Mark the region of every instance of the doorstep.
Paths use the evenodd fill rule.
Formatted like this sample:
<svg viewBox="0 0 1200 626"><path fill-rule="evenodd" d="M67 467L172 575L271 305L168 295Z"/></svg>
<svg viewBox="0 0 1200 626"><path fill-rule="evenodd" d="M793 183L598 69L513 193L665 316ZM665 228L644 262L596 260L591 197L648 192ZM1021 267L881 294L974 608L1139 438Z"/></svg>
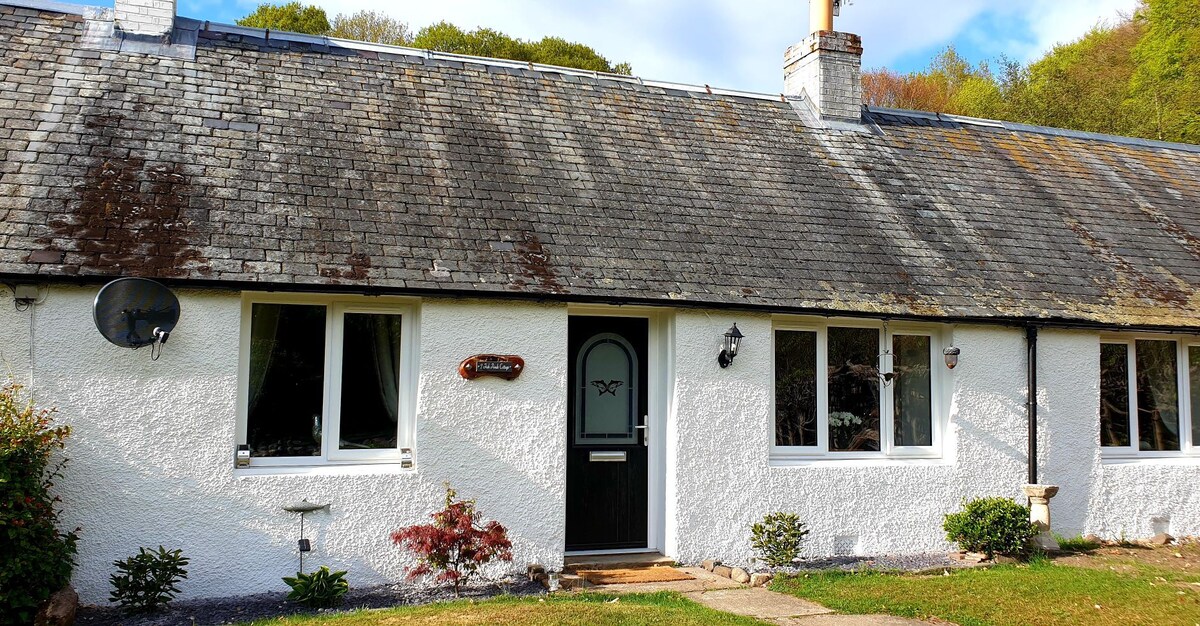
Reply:
<svg viewBox="0 0 1200 626"><path fill-rule="evenodd" d="M633 552L627 553L596 555L568 555L564 561L564 573L573 573L580 570L589 569L613 569L635 567L670 566L674 565L673 559L656 552Z"/></svg>

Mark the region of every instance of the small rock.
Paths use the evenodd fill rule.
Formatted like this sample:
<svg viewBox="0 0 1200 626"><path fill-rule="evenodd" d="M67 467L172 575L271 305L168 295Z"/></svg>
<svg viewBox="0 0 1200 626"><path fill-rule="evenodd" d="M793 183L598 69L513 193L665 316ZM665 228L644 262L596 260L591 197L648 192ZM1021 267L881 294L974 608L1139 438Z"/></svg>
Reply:
<svg viewBox="0 0 1200 626"><path fill-rule="evenodd" d="M708 571L712 572L715 566L719 565L721 562L713 559L707 559L702 562L702 568Z"/></svg>
<svg viewBox="0 0 1200 626"><path fill-rule="evenodd" d="M1098 536L1094 534L1088 534L1083 537L1083 540L1088 543L1101 544L1103 543L1102 539Z"/></svg>
<svg viewBox="0 0 1200 626"><path fill-rule="evenodd" d="M74 623L79 602L78 595L72 587L68 585L53 594L43 603L35 617L34 625L39 626L70 626Z"/></svg>
<svg viewBox="0 0 1200 626"><path fill-rule="evenodd" d="M1172 536L1166 533L1158 533L1152 537L1150 541L1151 545L1162 546L1168 545L1175 540Z"/></svg>
<svg viewBox="0 0 1200 626"><path fill-rule="evenodd" d="M732 568L722 565L715 565L712 572L717 575L728 578L732 575Z"/></svg>
<svg viewBox="0 0 1200 626"><path fill-rule="evenodd" d="M746 584L750 582L751 578L750 574L744 569L740 567L736 567L731 570L730 576L731 580L741 584Z"/></svg>
<svg viewBox="0 0 1200 626"><path fill-rule="evenodd" d="M763 587L770 583L773 578L771 574L765 573L755 573L750 576L750 585L753 587Z"/></svg>

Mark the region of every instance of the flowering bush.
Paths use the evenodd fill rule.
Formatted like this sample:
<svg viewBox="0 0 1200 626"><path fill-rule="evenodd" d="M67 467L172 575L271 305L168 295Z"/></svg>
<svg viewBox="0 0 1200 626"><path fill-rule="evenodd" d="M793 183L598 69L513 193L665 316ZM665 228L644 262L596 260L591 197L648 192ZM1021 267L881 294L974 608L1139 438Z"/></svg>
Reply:
<svg viewBox="0 0 1200 626"><path fill-rule="evenodd" d="M392 533L393 542L413 552L418 557L418 565L408 570L409 580L436 573L435 581L452 583L456 595L482 565L495 559L512 561L511 542L504 527L496 521L480 524L480 514L471 500L456 500L456 492L447 486L445 508L430 515L434 523L411 526Z"/></svg>
<svg viewBox="0 0 1200 626"><path fill-rule="evenodd" d="M68 583L74 563L77 537L75 532L59 533L57 526L59 513L55 508L58 498L49 494L54 479L61 475L62 462L51 464L52 454L61 448L70 431L66 425L53 426L54 409L37 409L24 396L20 385L10 383L0 386L0 624L32 623L38 605Z"/></svg>

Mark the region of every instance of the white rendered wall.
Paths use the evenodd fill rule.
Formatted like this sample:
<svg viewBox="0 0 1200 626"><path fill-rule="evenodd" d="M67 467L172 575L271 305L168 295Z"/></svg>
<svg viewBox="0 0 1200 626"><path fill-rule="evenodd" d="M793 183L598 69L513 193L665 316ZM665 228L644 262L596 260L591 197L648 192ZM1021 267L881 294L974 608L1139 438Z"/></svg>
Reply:
<svg viewBox="0 0 1200 626"><path fill-rule="evenodd" d="M30 381L29 350L29 329L33 310L18 311L14 303L12 289L5 285L0 285L0 380L8 381L10 379L21 384L28 385Z"/></svg>
<svg viewBox="0 0 1200 626"><path fill-rule="evenodd" d="M228 292L179 291L183 316L158 362L151 362L148 350L131 351L108 344L93 327L90 307L97 288L52 288L36 312L35 349L38 401L58 406L61 418L75 429L65 450L70 461L59 487L66 525L83 527L74 583L84 603L106 602L112 561L135 553L138 546L179 547L192 559L182 597L222 596L286 589L279 578L297 570L298 517L279 508L300 499L332 504L330 510L309 514L305 532L315 546L305 564L348 568L350 583L360 585L400 580L409 559L388 540L391 530L422 521L444 501L443 482L450 481L463 497L476 499L483 514L508 526L514 550L514 570L532 562L561 565L564 531L566 308L554 306L427 300L420 306L420 386L416 423L418 469L363 466L311 475L248 475L234 470L240 295ZM521 353L529 369L517 380L462 380L455 370L465 356L485 352ZM0 336L8 357L11 346L19 370L28 314L14 313L10 292L0 298Z"/></svg>
<svg viewBox="0 0 1200 626"><path fill-rule="evenodd" d="M1093 332L1043 331L1039 335L1038 383L1041 390L1039 397L1039 483L1059 485L1061 490L1051 501L1052 531L1066 537L1079 536L1095 530L1089 520L1106 513L1096 509L1095 497L1103 491L1099 441L1099 337Z"/></svg>
<svg viewBox="0 0 1200 626"><path fill-rule="evenodd" d="M1051 501L1052 523L1056 533L1066 536L1094 534L1106 539L1144 539L1162 531L1177 537L1200 535L1200 459L1150 459L1128 462L1103 462L1099 444L1099 337L1094 333L1043 331L1039 345L1039 383L1042 387L1039 442L1042 473L1039 482L1061 485L1060 493Z"/></svg>
<svg viewBox="0 0 1200 626"><path fill-rule="evenodd" d="M1024 334L1017 330L960 326L953 330L953 343L962 349L962 363L947 377L954 390L944 459L933 461L817 461L798 467L771 466L768 447L773 431L770 346L771 320L766 316L684 312L677 315L675 419L674 513L671 551L678 560L690 562L712 557L743 562L750 558L749 525L774 510L799 512L811 530L806 549L810 555L827 555L846 550L865 554L925 552L948 549L941 527L943 514L957 509L962 498L996 495L1020 498L1026 470ZM733 320L747 337L734 365L722 371L715 362L717 339Z"/></svg>
<svg viewBox="0 0 1200 626"><path fill-rule="evenodd" d="M310 516L307 532L315 547L308 564L349 568L352 584L400 580L409 561L387 538L392 529L421 521L442 502L442 482L451 481L464 497L476 498L484 514L507 525L516 545L513 569L530 562L561 565L565 533L566 306L435 299L420 304L420 379L416 421L417 471L375 466L329 469L314 473L254 475L233 470L240 295L228 292L181 290L183 318L159 360L105 343L92 324L90 308L97 288L59 287L42 290L43 301L34 309L34 389L41 404L56 405L75 430L66 452L71 461L60 487L66 525L83 527L75 583L85 602L105 602L111 563L144 545L181 547L192 560L185 597L229 595L283 589L279 577L295 572L298 519L278 507L303 498L333 506ZM713 557L734 561L749 559L748 527L771 510L796 510L811 526L808 553L912 553L946 549L940 521L965 498L998 494L1020 500L1026 476L1025 341L1023 330L959 324L945 338L962 349L961 365L947 376L951 398L943 459L915 461L818 461L794 468L770 464L771 428L770 317L743 313L682 310L666 317L665 366L673 375L665 424L665 553L687 563ZM1098 336L1094 333L1043 330L1040 337L1040 481L1061 485L1052 507L1055 530L1064 536L1092 532L1111 538L1141 538L1163 529L1180 536L1200 534L1200 464L1195 460L1114 464L1102 462L1098 444ZM29 373L29 312L15 312L9 290L0 291L0 365L23 380ZM516 381L460 379L455 370L462 357L482 352L521 353L529 369ZM747 337L733 366L722 371L715 360L721 334L735 320Z"/></svg>

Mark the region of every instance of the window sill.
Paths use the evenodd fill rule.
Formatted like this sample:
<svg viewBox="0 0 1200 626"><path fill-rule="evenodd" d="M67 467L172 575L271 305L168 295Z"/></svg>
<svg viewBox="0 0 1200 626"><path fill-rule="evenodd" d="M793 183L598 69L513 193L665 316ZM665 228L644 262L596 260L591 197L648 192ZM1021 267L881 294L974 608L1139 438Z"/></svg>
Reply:
<svg viewBox="0 0 1200 626"><path fill-rule="evenodd" d="M1200 455L1193 453L1176 453L1174 454L1148 455L1122 455L1102 454L1101 461L1103 465L1200 465Z"/></svg>
<svg viewBox="0 0 1200 626"><path fill-rule="evenodd" d="M917 457L913 456L870 456L786 455L772 454L769 458L769 467L838 467L847 468L862 467L901 466L905 465L914 466L952 466L951 462L940 456Z"/></svg>
<svg viewBox="0 0 1200 626"><path fill-rule="evenodd" d="M234 469L234 478L250 478L258 476L274 476L289 475L312 476L379 475L391 475L416 474L416 467L403 467L401 463L395 462L364 462L360 463L327 463L299 466L253 466Z"/></svg>

